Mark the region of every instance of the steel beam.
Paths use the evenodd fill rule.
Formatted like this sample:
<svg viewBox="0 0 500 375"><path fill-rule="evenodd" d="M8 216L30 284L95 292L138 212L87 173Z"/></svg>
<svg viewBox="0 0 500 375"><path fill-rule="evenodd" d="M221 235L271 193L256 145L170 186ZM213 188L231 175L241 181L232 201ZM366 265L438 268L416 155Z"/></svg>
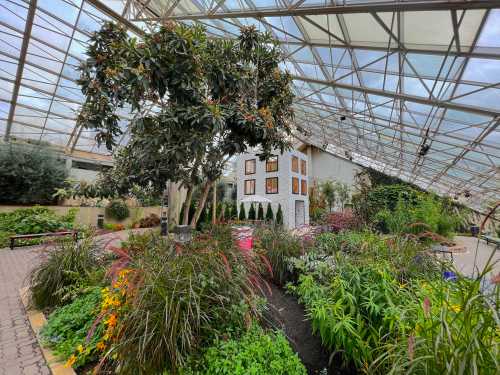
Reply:
<svg viewBox="0 0 500 375"><path fill-rule="evenodd" d="M29 44L33 22L37 5L37 0L31 0L30 3L27 15L22 45L21 47L20 54L13 91L9 112L7 120L6 129L4 137L4 141L8 143L9 139L16 107L20 86L25 63L27 51Z"/></svg>
<svg viewBox="0 0 500 375"><path fill-rule="evenodd" d="M206 12L202 13L169 16L170 20L193 20L216 19L244 18L251 17L255 18L270 17L293 16L319 15L376 12L395 12L418 11L454 10L473 9L491 9L500 7L500 0L475 0L469 1L465 0L457 1L428 0L426 1L413 1L403 2L387 1L373 4L369 2L362 4L328 5L318 6L311 6L295 8L253 9L249 10L211 13ZM152 17L147 18L133 19L133 21L158 21L158 18Z"/></svg>
<svg viewBox="0 0 500 375"><path fill-rule="evenodd" d="M118 22L123 24L127 28L141 36L144 34L143 30L138 27L120 14L116 12L112 9L98 0L84 0L93 6L110 17L114 19Z"/></svg>
<svg viewBox="0 0 500 375"><path fill-rule="evenodd" d="M389 92L384 90L350 85L338 82L330 82L326 81L302 76L292 75L292 79L326 86L340 88L348 90L391 98L395 100L400 100L409 101L417 103L435 106L441 108L445 108L492 117L500 116L500 111L496 111L491 109L471 106L463 104L454 103L407 94L394 92Z"/></svg>

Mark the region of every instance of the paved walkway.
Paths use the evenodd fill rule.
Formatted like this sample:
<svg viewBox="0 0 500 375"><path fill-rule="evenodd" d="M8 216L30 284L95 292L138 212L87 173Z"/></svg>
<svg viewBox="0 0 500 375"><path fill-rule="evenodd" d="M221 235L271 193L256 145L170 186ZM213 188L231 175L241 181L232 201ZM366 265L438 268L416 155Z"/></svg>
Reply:
<svg viewBox="0 0 500 375"><path fill-rule="evenodd" d="M32 331L19 295L19 289L28 284L26 278L30 271L38 262L44 246L18 247L12 251L7 248L0 250L0 375L49 375L50 373L33 332ZM119 246L120 240L127 238L128 231L120 231L99 236L103 245ZM133 232L140 232L145 230L141 229Z"/></svg>
<svg viewBox="0 0 500 375"><path fill-rule="evenodd" d="M31 329L23 306L19 296L19 289L25 285L25 278L29 271L37 262L39 247L18 248L13 251L6 249L0 251L0 375L49 375L50 373L37 342Z"/></svg>
<svg viewBox="0 0 500 375"><path fill-rule="evenodd" d="M480 240L478 245L478 239L474 237L456 236L454 239L459 246L465 246L467 250L463 253L454 253L454 264L461 273L467 276L477 276L478 272L483 270L490 256L492 256L492 261L493 267L491 272L485 277L488 280L495 275L499 274L500 270L500 250L495 250L494 245L487 245L485 240ZM476 246L477 248L477 257L476 254Z"/></svg>

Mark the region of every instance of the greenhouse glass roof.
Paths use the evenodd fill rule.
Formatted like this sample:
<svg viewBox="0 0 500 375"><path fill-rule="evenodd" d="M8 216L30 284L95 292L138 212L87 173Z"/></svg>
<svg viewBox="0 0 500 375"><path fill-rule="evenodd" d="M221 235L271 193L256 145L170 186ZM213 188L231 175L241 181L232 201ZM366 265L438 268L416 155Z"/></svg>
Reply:
<svg viewBox="0 0 500 375"><path fill-rule="evenodd" d="M316 0L0 0L0 135L4 140L25 138L52 143L71 153L77 150L106 154L105 149L96 145L92 131L75 127L75 112L84 98L74 80L79 76L75 69L85 57L86 44L91 33L99 28L102 20L118 20L138 35L167 19L206 25L208 33L217 38L235 38L241 26L254 25L261 31L268 30L280 41L287 60L283 65L294 77L296 122L306 129L306 134L296 134L299 139L359 163L414 183L426 189L449 195L471 193L470 204L479 207L482 202L500 199L500 13L500 0L440 1ZM130 114L123 110L121 114L124 130ZM122 143L128 142L125 132Z"/></svg>

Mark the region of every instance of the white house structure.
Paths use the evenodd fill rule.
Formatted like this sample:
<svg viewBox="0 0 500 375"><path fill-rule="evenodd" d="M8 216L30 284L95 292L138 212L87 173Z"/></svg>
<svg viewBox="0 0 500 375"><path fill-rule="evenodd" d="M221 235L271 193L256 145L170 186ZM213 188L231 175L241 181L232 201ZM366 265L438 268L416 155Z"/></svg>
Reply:
<svg viewBox="0 0 500 375"><path fill-rule="evenodd" d="M237 202L239 209L242 199L252 197L250 196L264 197L271 200L274 214L277 212L278 204L282 207L285 228L293 228L309 223L309 205L308 188L327 180L344 183L353 191L356 181L356 175L363 170L361 166L324 150L304 143L299 143L294 145L296 149L282 154L276 153L274 157L266 161L260 161L255 150L239 155L236 160ZM244 203L247 215L251 203ZM267 204L263 204L265 212Z"/></svg>
<svg viewBox="0 0 500 375"><path fill-rule="evenodd" d="M239 208L243 199L252 195L264 197L270 200L274 215L276 215L280 204L283 212L283 223L285 228L294 228L309 223L308 172L307 154L295 150L286 152L282 154L278 152L268 160L260 161L255 150L238 155L236 162L237 192L237 203ZM247 215L251 203L244 203ZM267 204L262 204L265 212Z"/></svg>

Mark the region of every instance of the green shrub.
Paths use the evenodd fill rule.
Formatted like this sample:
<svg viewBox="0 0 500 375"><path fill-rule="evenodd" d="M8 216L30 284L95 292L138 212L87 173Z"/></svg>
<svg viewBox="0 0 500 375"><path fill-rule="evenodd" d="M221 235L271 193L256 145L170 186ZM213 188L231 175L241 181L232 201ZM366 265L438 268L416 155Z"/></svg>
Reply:
<svg viewBox="0 0 500 375"><path fill-rule="evenodd" d="M253 203L251 203L250 208L248 214L248 220L255 220L256 218L256 213L255 208Z"/></svg>
<svg viewBox="0 0 500 375"><path fill-rule="evenodd" d="M408 185L404 184L395 184L393 185L379 185L372 189L361 194L355 194L352 198L353 207L356 214L358 216L366 222L370 223L378 212L386 209L390 211L394 210L398 201L402 201L407 205L411 206L417 202L420 192Z"/></svg>
<svg viewBox="0 0 500 375"><path fill-rule="evenodd" d="M230 218L233 220L237 220L238 218L238 214L237 205L235 201L231 204L231 214Z"/></svg>
<svg viewBox="0 0 500 375"><path fill-rule="evenodd" d="M381 231L398 234L405 233L419 233L424 231L428 231L448 237L452 235L454 230L460 225L461 219L458 214L448 211L444 205L442 200L430 195L420 195L416 201L410 204L403 199L399 199L392 210L386 209L379 211L375 217L375 222Z"/></svg>
<svg viewBox="0 0 500 375"><path fill-rule="evenodd" d="M276 224L278 225L282 225L283 223L283 214L281 206L281 204L278 205L278 210L276 214Z"/></svg>
<svg viewBox="0 0 500 375"><path fill-rule="evenodd" d="M238 217L240 221L245 221L246 219L246 215L245 208L243 203L241 203L240 206L239 215Z"/></svg>
<svg viewBox="0 0 500 375"><path fill-rule="evenodd" d="M115 199L110 202L105 209L105 216L114 219L118 221L121 221L129 217L130 213L129 209L125 202L123 200L119 199Z"/></svg>
<svg viewBox="0 0 500 375"><path fill-rule="evenodd" d="M59 216L51 209L44 207L34 206L36 207L18 209L11 212L0 213L0 248L8 245L8 236L16 234L31 234L62 231L61 230L73 229L76 213L79 210L75 208L69 210L68 214L63 216ZM34 243L40 243L39 239L35 242L31 240Z"/></svg>
<svg viewBox="0 0 500 375"><path fill-rule="evenodd" d="M62 188L65 184L67 173L65 166L65 161L47 148L15 144L5 144L0 146L0 203L5 204L50 204L55 202L53 195L58 188Z"/></svg>
<svg viewBox="0 0 500 375"><path fill-rule="evenodd" d="M270 222L274 221L274 214L270 203L268 203L267 206L266 213L265 217L266 221L270 221Z"/></svg>
<svg viewBox="0 0 500 375"><path fill-rule="evenodd" d="M98 248L92 235L87 235L76 243L71 239L60 239L56 241L55 248L50 250L47 256L30 274L30 287L32 294L32 301L35 306L40 309L48 308L60 305L69 301L90 285L93 278L99 278L99 274L95 273L98 265L97 254Z"/></svg>
<svg viewBox="0 0 500 375"><path fill-rule="evenodd" d="M55 310L48 318L47 323L41 331L41 337L44 344L53 349L55 354L67 361L75 352L77 358L73 367L77 368L95 360L99 357L100 353L96 346L100 340L104 331L102 323L93 328L94 322L100 311L101 293L99 287L94 287L89 292L78 297L71 303ZM88 341L85 339L92 328L93 333Z"/></svg>
<svg viewBox="0 0 500 375"><path fill-rule="evenodd" d="M257 219L260 220L264 220L264 213L262 203L259 203L258 208Z"/></svg>
<svg viewBox="0 0 500 375"><path fill-rule="evenodd" d="M202 358L194 368L184 369L183 374L197 374L214 375L218 374L237 375L244 375L251 374L262 375L266 374L281 375L306 375L307 373L305 368L298 357L293 351L283 333L279 332L265 333L258 325L253 325L249 331L245 333L242 337L237 339L219 340L205 351Z"/></svg>
<svg viewBox="0 0 500 375"><path fill-rule="evenodd" d="M225 203L224 205L223 218L226 220L230 220L231 218L231 208L229 203Z"/></svg>
<svg viewBox="0 0 500 375"><path fill-rule="evenodd" d="M259 236L264 253L271 265L273 274L273 280L280 285L284 285L286 282L290 281L291 275L288 269L288 258L301 256L302 246L300 240L292 236L286 231L278 229L274 230L266 229L259 234Z"/></svg>

